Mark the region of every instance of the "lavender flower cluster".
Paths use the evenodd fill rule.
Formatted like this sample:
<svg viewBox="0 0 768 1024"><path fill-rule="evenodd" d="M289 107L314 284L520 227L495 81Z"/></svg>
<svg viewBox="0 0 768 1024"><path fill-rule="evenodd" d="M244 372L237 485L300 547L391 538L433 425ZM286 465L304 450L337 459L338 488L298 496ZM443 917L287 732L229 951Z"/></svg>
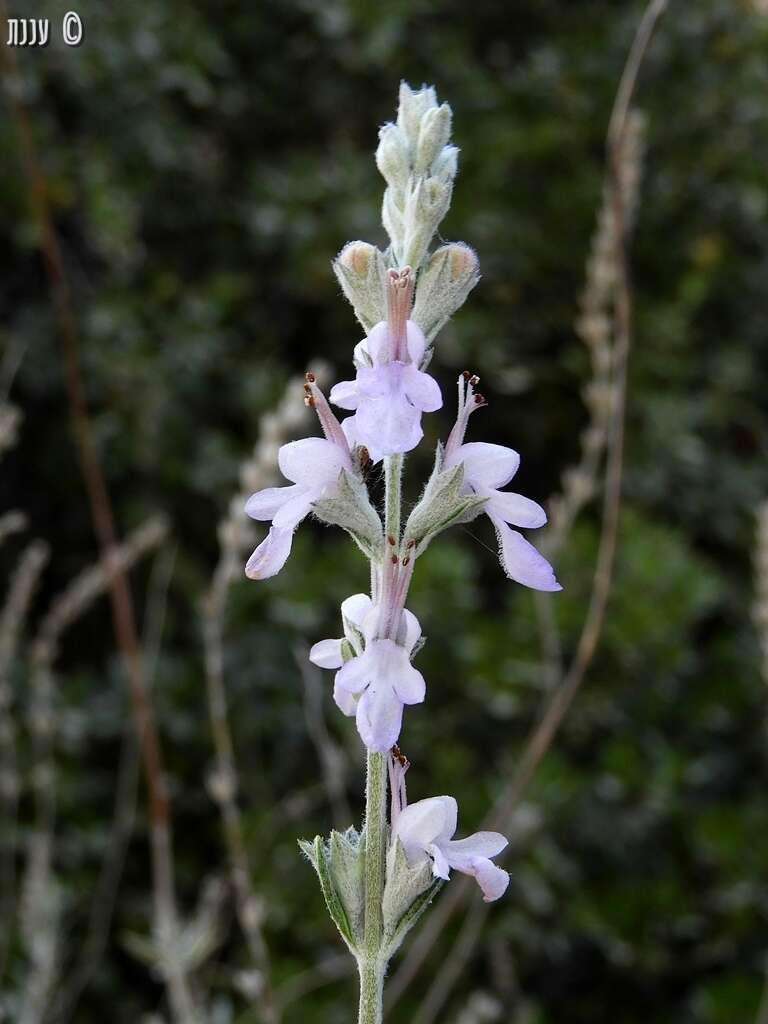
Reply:
<svg viewBox="0 0 768 1024"><path fill-rule="evenodd" d="M405 605L416 562L432 539L448 527L487 514L497 533L501 565L509 579L542 592L561 589L550 564L516 528L534 529L546 523L546 513L534 500L504 489L517 473L521 457L511 448L499 444L465 440L471 414L487 403L477 390L478 378L466 371L458 379L458 415L444 445L437 445L434 469L420 500L401 527L400 478L404 457L423 439L422 416L443 406L440 384L427 371L433 351L432 339L479 279L476 253L462 243L442 246L430 255L429 246L449 203L459 152L449 143L451 111L438 103L433 89L412 90L402 85L398 120L381 129L377 163L387 183L382 217L392 243L384 253L364 241L348 244L333 267L366 333L353 350L354 379L338 383L330 390L330 403L352 413L340 422L311 373L306 376L305 401L316 411L324 435L291 442L280 449L278 466L290 485L263 489L250 497L245 510L254 519L272 522L268 534L247 562L246 574L257 581L276 575L289 557L294 530L310 513L345 528L371 562L372 593L352 595L341 604L342 637L316 642L308 656L316 665L335 671L333 697L342 714L355 718L360 737L370 752L388 754L392 797L390 844L400 844L409 866L428 863L435 878L448 879L450 867L475 876L487 901L498 898L506 889L509 875L490 860L507 845L504 836L486 831L456 842L457 808L454 798L445 795L406 805L404 781L405 761L396 751L405 707L424 702L427 682L412 661L422 642L420 622ZM366 483L371 466L383 463L387 486L383 518L371 502Z"/></svg>

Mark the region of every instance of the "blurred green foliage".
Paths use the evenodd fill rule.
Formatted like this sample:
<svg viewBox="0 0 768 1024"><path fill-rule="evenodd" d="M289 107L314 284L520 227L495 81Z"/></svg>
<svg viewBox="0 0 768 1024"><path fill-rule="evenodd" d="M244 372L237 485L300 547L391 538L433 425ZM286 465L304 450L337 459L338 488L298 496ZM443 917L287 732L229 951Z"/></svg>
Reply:
<svg viewBox="0 0 768 1024"><path fill-rule="evenodd" d="M84 3L85 43L17 53L71 279L96 430L123 531L160 508L171 517L176 558L154 694L174 793L175 849L181 902L191 908L204 878L225 863L219 818L204 786L212 755L204 694L199 604L217 557L216 526L237 486L238 468L289 378L319 353L344 377L358 332L331 275L329 260L351 237L383 242L377 214L382 188L372 161L377 125L393 116L398 80L433 83L453 107L462 168L444 234L477 247L484 277L468 305L440 338L434 369L445 388L466 365L479 373L491 407L473 421L474 436L511 444L523 453L519 490L544 500L577 455L587 357L572 328L601 187L606 120L641 5L600 0L515 2L296 0ZM514 879L448 1005L450 1021L478 988L497 994L505 1021L727 1024L755 1019L768 947L768 807L766 803L765 704L750 616L753 510L768 490L768 106L768 18L745 0L669 4L643 71L638 100L648 119L646 163L633 257L637 334L631 364L625 500L615 587L600 649L572 712L526 795L541 824L509 866ZM341 534L305 525L286 571L268 584L237 583L227 615L227 676L255 885L263 896L277 984L340 950L310 871L300 862L294 838L328 831L331 815L305 722L295 647L338 632L338 602L366 584L364 564ZM412 798L450 791L460 800L464 832L476 828L512 766L541 705L543 683L532 595L502 579L484 525L440 539L420 562L410 603L430 639L418 662L431 684L427 704L408 712L402 742L410 757ZM3 340L24 354L12 395L25 417L19 446L3 464L3 508L21 504L54 553L37 609L96 554L70 436L56 338L11 117L0 119L0 298ZM59 814L57 860L72 956L78 947L110 822L117 752L127 712L105 606L70 632L60 662ZM162 990L122 947L122 933L148 931L150 888L146 834L140 821L129 854L107 958L76 1011L77 1022L133 1022L159 1005ZM585 612L598 536L597 509L589 507L558 562L565 590L554 603L567 654L573 650ZM232 982L249 957L233 921L206 977L223 1023L247 1004ZM286 1023L349 1021L354 984L342 978L287 1009ZM457 929L453 923L391 1019L409 1021ZM336 713L326 693L330 730L354 752L354 727ZM409 462L411 497L429 466L426 454ZM451 405L428 421L431 439L447 431ZM66 7L51 0L26 13L60 19ZM351 771L348 796L360 811L362 776ZM146 594L147 569L135 574L137 595Z"/></svg>

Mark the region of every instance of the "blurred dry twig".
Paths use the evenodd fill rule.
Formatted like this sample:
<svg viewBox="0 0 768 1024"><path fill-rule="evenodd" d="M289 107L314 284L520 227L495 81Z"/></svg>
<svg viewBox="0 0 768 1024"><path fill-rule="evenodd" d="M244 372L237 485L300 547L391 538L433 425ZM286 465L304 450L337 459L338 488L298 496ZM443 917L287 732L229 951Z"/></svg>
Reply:
<svg viewBox="0 0 768 1024"><path fill-rule="evenodd" d="M241 492L233 497L218 530L220 553L209 588L202 602L203 634L208 711L215 756L215 766L208 780L209 791L221 814L239 922L260 979L256 1000L267 1024L276 1024L280 1016L272 994L269 954L262 927L263 907L252 886L250 865L237 798L238 779L234 746L228 720L227 698L224 677L224 620L227 598L234 581L242 578L244 558L253 541L253 532L244 511L245 502L251 493L272 483L277 475L277 462L280 445L305 423L308 415L302 400L303 380L291 382L277 408L262 418L259 439L250 457L242 464L240 474ZM322 365L313 369L319 380L328 373Z"/></svg>
<svg viewBox="0 0 768 1024"><path fill-rule="evenodd" d="M179 930L172 855L170 807L159 737L146 685L130 585L125 573L116 560L118 538L111 500L93 434L81 368L76 317L61 248L50 206L47 182L38 154L13 48L4 48L2 66L7 97L17 133L31 210L39 235L39 246L48 282L60 339L70 417L93 526L107 577L114 631L131 696L135 728L139 738L149 798L155 925L157 932L170 940ZM174 1017L185 1024L199 1020L199 1012L181 964L167 962L165 978ZM6 0L0 0L0 16L7 21Z"/></svg>

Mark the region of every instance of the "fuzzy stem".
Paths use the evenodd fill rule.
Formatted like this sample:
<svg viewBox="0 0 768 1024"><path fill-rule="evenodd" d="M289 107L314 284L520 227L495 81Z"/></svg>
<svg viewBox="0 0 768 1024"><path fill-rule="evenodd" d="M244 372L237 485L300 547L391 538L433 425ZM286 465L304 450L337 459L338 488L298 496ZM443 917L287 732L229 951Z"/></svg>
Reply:
<svg viewBox="0 0 768 1024"><path fill-rule="evenodd" d="M401 480L403 464L403 456L399 454L385 457L384 461L385 475L385 534L394 538L396 545L399 545L401 528Z"/></svg>
<svg viewBox="0 0 768 1024"><path fill-rule="evenodd" d="M367 757L366 804L365 825L365 891L363 948L358 958L360 981L360 996L358 1024L381 1024L383 1017L383 987L386 962L382 957L383 931L382 907L387 839L387 754L368 750ZM401 526L401 478L403 462L403 455L385 457L385 534L393 540L395 549L399 549ZM382 570L380 599L384 602L385 595L391 598L392 566L385 560L391 556L387 552Z"/></svg>
<svg viewBox="0 0 768 1024"><path fill-rule="evenodd" d="M358 1024L382 1024L383 1018L383 997L384 967L377 958L370 959L366 957L359 961L360 993Z"/></svg>
<svg viewBox="0 0 768 1024"><path fill-rule="evenodd" d="M385 967L381 955L383 925L382 918L382 900L385 870L386 832L386 754L369 751L367 757L366 811L365 830L365 909L363 950L359 959L360 987L359 1024L380 1024L382 1017L383 978Z"/></svg>

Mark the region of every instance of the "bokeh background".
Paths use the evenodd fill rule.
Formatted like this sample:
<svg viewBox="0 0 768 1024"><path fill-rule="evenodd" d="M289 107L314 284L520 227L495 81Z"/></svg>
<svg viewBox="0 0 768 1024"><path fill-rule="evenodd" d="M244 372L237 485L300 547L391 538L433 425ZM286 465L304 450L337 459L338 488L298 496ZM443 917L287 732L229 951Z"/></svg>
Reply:
<svg viewBox="0 0 768 1024"><path fill-rule="evenodd" d="M190 979L211 1024L263 1021L258 994L266 982L239 925L227 868L206 692L202 605L220 556L219 525L241 488L240 469L261 436L264 456L287 385L320 357L343 379L360 333L331 273L330 258L351 238L385 242L378 218L382 184L373 162L377 126L394 116L398 80L433 83L453 107L462 167L443 235L477 248L484 278L441 338L433 367L446 392L465 366L479 373L490 408L473 420L473 433L522 451L519 490L544 502L578 458L591 364L575 326L603 183L605 126L641 6L633 2L295 0L83 3L84 44L68 50L57 35L65 5L49 2L11 14L53 18L54 41L44 50L16 50L17 74L6 69L0 135L0 296L4 416L20 415L15 445L3 455L0 510L22 509L28 528L7 538L0 553L6 583L34 537L51 548L7 671L2 726L17 741L18 831L6 815L0 840L4 861L4 1021L170 1021L159 951L151 946L152 888L144 788L137 780L135 739L106 599L96 597L62 634L48 697L32 684L35 639L58 596L98 556L69 422L60 350L9 90L24 98L68 272L94 429L122 535L164 515L168 527L130 571L172 796L177 897L184 920L196 919ZM510 823L512 885L463 954L437 1019L448 1022L730 1024L758 1020L768 949L768 806L766 802L766 691L753 619L755 511L768 492L768 106L768 10L755 0L672 1L659 26L640 77L636 106L645 114L645 155L631 261L636 313L628 392L626 472L615 583L599 648L574 704ZM356 987L297 841L360 817L362 782L358 737L330 700L331 679L299 670L307 644L338 633L338 602L366 585L364 561L343 534L306 523L285 571L268 583L232 582L224 622L225 675L251 884L271 960L271 982L285 1024L350 1021ZM430 684L427 704L408 713L401 743L411 759L410 797L454 793L464 833L475 830L509 778L550 688L533 594L505 580L483 523L441 537L420 562L409 603L430 638L418 661ZM566 664L582 628L600 530L599 499L586 504L557 559L565 591L551 603ZM461 929L465 908L450 921L387 1019L426 1022L423 1000ZM428 452L408 462L410 498L429 469ZM432 441L450 428L450 403L427 426ZM297 383L292 437L304 434ZM40 812L41 785L57 805Z"/></svg>

